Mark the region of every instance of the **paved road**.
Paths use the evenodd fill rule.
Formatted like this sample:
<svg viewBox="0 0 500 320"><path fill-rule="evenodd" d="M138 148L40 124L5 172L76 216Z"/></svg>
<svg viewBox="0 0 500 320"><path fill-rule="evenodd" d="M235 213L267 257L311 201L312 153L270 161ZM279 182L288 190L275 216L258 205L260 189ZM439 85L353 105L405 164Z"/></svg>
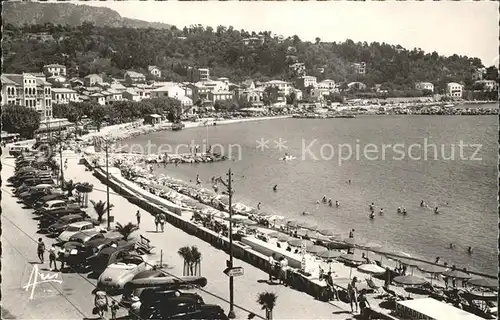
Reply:
<svg viewBox="0 0 500 320"><path fill-rule="evenodd" d="M91 293L96 281L85 276L71 273L61 273L62 283L44 283L37 286L33 299L30 299L31 292L21 288L29 282L29 274L34 262L38 261L36 254L37 221L33 220L31 210L21 208L21 204L16 203L16 199L7 194L12 188L3 186L2 213L2 247L3 251L2 262L3 294L3 309L20 319L81 319L85 317L92 317L93 297ZM167 224L165 233L156 233L153 219L148 213L142 211L141 233L151 239L156 248L156 253L146 257L149 262L156 263L159 259L159 251L163 250L163 261L168 265L165 270L175 275L182 275L183 262L177 251L181 246L196 245L202 253L202 273L210 282L201 294L207 303L215 303L221 305L227 312L229 305L228 278L221 272L225 267L227 256L224 252L213 247L207 243ZM242 261L235 259L235 265L245 267L245 276L235 278L235 303L240 306L263 317L264 313L256 301L258 293L266 291L275 292L278 296L277 304L273 314L275 319L351 319L351 315L345 312L347 306L321 302L306 294L283 286L271 286L261 280L268 278L266 273ZM89 182L94 185L94 191L89 195L92 200L106 200L105 186L82 166L77 164L78 157L68 157L69 168L65 173L65 178L80 182ZM110 200L114 207L111 213L119 223L136 222L135 213L139 208L120 196L111 192ZM5 181L13 172L13 159L7 159L2 171L2 180ZM249 312L236 308L237 319L246 319ZM55 240L43 237L47 247ZM44 268L48 267L47 261L40 269Z"/></svg>

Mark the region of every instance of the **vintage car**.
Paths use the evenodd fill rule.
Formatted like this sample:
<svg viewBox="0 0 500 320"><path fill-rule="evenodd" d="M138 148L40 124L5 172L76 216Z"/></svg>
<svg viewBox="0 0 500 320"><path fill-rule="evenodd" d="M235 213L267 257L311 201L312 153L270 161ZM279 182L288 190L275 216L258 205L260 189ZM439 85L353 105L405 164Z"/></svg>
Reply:
<svg viewBox="0 0 500 320"><path fill-rule="evenodd" d="M56 200L51 200L44 203L41 207L36 210L35 214L41 214L57 210L68 209L79 209L80 207L81 206L77 203L69 199L58 199Z"/></svg>
<svg viewBox="0 0 500 320"><path fill-rule="evenodd" d="M144 270L148 269L148 265L140 255L128 254L123 256L113 263L109 265L99 277L97 287L111 293L116 293L121 291L126 283L132 279L135 275Z"/></svg>
<svg viewBox="0 0 500 320"><path fill-rule="evenodd" d="M34 202L32 207L36 210L43 207L44 204L49 201L56 200L64 200L68 199L67 195L65 195L62 191L58 190L51 190L50 194L44 196L40 198L35 202Z"/></svg>
<svg viewBox="0 0 500 320"><path fill-rule="evenodd" d="M47 231L49 227L53 224L57 222L63 217L72 214L79 214L85 217L87 217L86 213L80 209L58 209L56 210L44 213L39 219L39 229L42 231Z"/></svg>
<svg viewBox="0 0 500 320"><path fill-rule="evenodd" d="M70 214L59 219L59 221L55 223L48 227L48 234L57 236L61 233L71 224L77 222L84 221L85 219L86 218L82 215L76 214Z"/></svg>
<svg viewBox="0 0 500 320"><path fill-rule="evenodd" d="M79 232L85 232L100 231L100 228L96 227L93 222L89 221L79 221L81 222L76 222L69 225L68 226L57 238L57 240L62 242L65 241L69 241L70 237Z"/></svg>
<svg viewBox="0 0 500 320"><path fill-rule="evenodd" d="M98 239L103 239L105 238L104 233L100 231L94 230L95 231L83 232L79 232L70 237L69 241L72 242L78 242L82 244L86 244L90 241Z"/></svg>
<svg viewBox="0 0 500 320"><path fill-rule="evenodd" d="M227 319L222 308L216 305L208 305L203 303L199 303L197 300L187 296L179 296L161 300L151 304L141 302L140 314L138 315L143 319Z"/></svg>
<svg viewBox="0 0 500 320"><path fill-rule="evenodd" d="M31 186L28 190L23 192L19 194L19 198L24 202L26 203L30 203L35 201L39 198L46 195L50 193L53 188L54 190L54 186L49 184L42 184L32 187Z"/></svg>
<svg viewBox="0 0 500 320"><path fill-rule="evenodd" d="M88 258L87 260L93 272L97 274L101 274L107 267L109 265L113 263L123 256L129 255L129 251L127 250L109 246L102 249L96 254Z"/></svg>
<svg viewBox="0 0 500 320"><path fill-rule="evenodd" d="M133 296L141 297L145 291L151 292L155 291L162 292L170 292L175 296L174 292L178 292L180 297L181 294L180 289L191 289L195 287L204 287L207 283L207 279L203 277L197 277L187 276L176 278L166 275L163 271L153 268L152 270L144 271L138 274L131 280L125 284L122 297L121 304L128 307L131 303L131 300ZM193 294L185 294L189 296ZM191 297L198 297L197 295Z"/></svg>

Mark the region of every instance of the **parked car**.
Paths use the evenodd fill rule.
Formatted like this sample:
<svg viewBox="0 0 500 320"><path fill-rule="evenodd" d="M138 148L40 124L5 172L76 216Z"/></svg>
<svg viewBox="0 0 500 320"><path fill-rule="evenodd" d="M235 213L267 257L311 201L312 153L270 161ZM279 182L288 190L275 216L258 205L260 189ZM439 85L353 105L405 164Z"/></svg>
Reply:
<svg viewBox="0 0 500 320"><path fill-rule="evenodd" d="M93 272L97 274L101 274L107 267L109 265L113 263L123 256L128 254L128 250L121 249L114 247L106 247L99 251L96 255L92 256L87 259L90 265ZM104 239L104 234L103 237Z"/></svg>
<svg viewBox="0 0 500 320"><path fill-rule="evenodd" d="M101 231L95 230L93 231L79 232L70 237L69 241L74 242L78 242L84 244L85 244L93 240L100 239L104 239L105 235Z"/></svg>
<svg viewBox="0 0 500 320"><path fill-rule="evenodd" d="M121 291L126 283L132 279L137 274L142 271L146 270L148 266L144 260L144 258L138 255L128 254L123 256L113 263L107 266L107 267L99 277L97 287L112 293Z"/></svg>
<svg viewBox="0 0 500 320"><path fill-rule="evenodd" d="M81 215L77 214L70 214L59 219L59 221L55 223L48 227L48 230L49 234L58 236L61 233L71 224L77 222L84 221L85 217Z"/></svg>
<svg viewBox="0 0 500 320"><path fill-rule="evenodd" d="M51 190L50 194L44 196L40 198L35 202L34 201L33 207L34 209L38 209L42 207L46 202L54 200L64 200L68 199L67 195L66 195L61 191L56 189L52 189L54 190Z"/></svg>
<svg viewBox="0 0 500 320"><path fill-rule="evenodd" d="M93 223L89 221L79 221L81 222L76 222L71 224L58 236L57 240L60 241L69 241L70 237L79 232L99 231Z"/></svg>
<svg viewBox="0 0 500 320"><path fill-rule="evenodd" d="M201 303L199 303L194 299L188 296L180 296L178 297L174 297L162 300L152 304L145 303L141 301L140 316L143 319L222 319L226 319L222 307L215 305L208 305Z"/></svg>
<svg viewBox="0 0 500 320"><path fill-rule="evenodd" d="M54 186L50 184L40 184L29 188L25 191L20 193L19 196L20 199L26 202L26 200L27 200L38 194L39 196L46 195L50 190L54 189Z"/></svg>
<svg viewBox="0 0 500 320"><path fill-rule="evenodd" d="M67 215L72 214L79 214L85 216L83 217L88 217L88 216L85 212L80 209L58 209L52 211L46 212L41 215L39 222L39 229L43 231L47 231L48 227L55 223L61 218Z"/></svg>
<svg viewBox="0 0 500 320"><path fill-rule="evenodd" d="M160 291L178 291L182 289L191 289L194 287L204 287L207 283L207 279L203 277L197 277L189 276L174 278L170 276L166 276L163 271L152 269L153 270L144 271L138 274L131 280L124 285L123 295L122 297L121 304L125 306L130 305L132 296L136 296L140 297L145 290Z"/></svg>
<svg viewBox="0 0 500 320"><path fill-rule="evenodd" d="M80 205L77 203L73 201L67 199L65 200L52 200L45 203L42 207L38 209L38 211L43 212L48 212L60 209L79 209Z"/></svg>

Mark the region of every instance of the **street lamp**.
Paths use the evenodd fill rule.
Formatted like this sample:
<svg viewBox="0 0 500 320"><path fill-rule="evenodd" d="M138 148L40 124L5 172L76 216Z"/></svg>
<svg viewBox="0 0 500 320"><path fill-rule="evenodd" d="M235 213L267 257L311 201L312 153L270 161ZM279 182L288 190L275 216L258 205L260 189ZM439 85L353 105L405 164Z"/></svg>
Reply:
<svg viewBox="0 0 500 320"><path fill-rule="evenodd" d="M229 269L233 268L233 250L232 227L232 213L233 215L232 202L233 191L232 186L232 173L230 168L227 175L228 179L227 185L221 178L220 180L222 184L227 187L228 191L229 201L229 247L230 245L229 252L229 261L227 261L227 268ZM228 318L233 319L235 318L234 305L234 277L229 275L230 305L230 309L228 314Z"/></svg>
<svg viewBox="0 0 500 320"><path fill-rule="evenodd" d="M106 140L104 138L103 140L105 144L105 149L106 169L106 186L107 206L107 227L108 231L112 229L111 228L110 223L111 223L110 218L110 213L109 186L110 181L109 180L109 172L108 153L108 144Z"/></svg>

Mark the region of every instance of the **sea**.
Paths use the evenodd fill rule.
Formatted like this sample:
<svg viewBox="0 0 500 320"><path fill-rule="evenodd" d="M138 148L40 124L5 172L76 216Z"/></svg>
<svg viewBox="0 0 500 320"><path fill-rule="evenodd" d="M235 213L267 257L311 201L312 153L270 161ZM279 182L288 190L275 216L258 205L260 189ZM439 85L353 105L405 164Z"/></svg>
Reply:
<svg viewBox="0 0 500 320"><path fill-rule="evenodd" d="M330 229L346 237L353 228L357 238L380 244L385 248L430 261L440 257L441 262L493 275L497 274L498 215L497 211L498 159L498 120L496 116L401 116L359 116L353 119L283 119L194 128L180 131L166 131L132 138L121 142L124 147L151 145L149 152L190 152L190 145L211 145L213 151L229 156L230 160L214 163L185 164L154 167L155 172L195 183L198 174L204 187L212 188L211 177L227 178L227 172L231 168L235 201L254 207L260 202L261 211L303 221L317 223L321 229ZM339 202L339 207L329 206L320 200L324 197ZM375 217L369 220L369 206L372 202L375 207ZM397 214L397 207L406 208L407 215ZM473 253L468 255L467 248L472 247ZM290 160L282 160L286 153ZM422 199L427 206L420 207ZM437 206L439 214L433 212Z"/></svg>

